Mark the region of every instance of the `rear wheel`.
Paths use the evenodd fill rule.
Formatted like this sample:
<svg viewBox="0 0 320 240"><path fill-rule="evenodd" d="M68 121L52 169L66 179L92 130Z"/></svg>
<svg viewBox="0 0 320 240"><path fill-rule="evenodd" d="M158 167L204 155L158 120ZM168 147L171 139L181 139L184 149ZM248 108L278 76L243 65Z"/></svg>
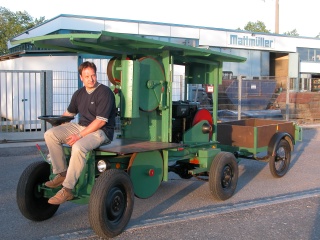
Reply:
<svg viewBox="0 0 320 240"><path fill-rule="evenodd" d="M290 164L291 158L291 150L290 145L287 140L282 139L278 144L276 148L275 156L270 156L269 161L269 166L271 174L275 177L279 178L284 176L287 172Z"/></svg>
<svg viewBox="0 0 320 240"><path fill-rule="evenodd" d="M48 198L43 197L43 190L40 189L40 185L48 180L50 175L50 165L46 162L42 161L33 163L26 168L22 174L20 178L18 183L16 196L19 209L23 216L31 220L36 221L42 221L48 219L53 216L59 207L59 205L52 205L48 203Z"/></svg>
<svg viewBox="0 0 320 240"><path fill-rule="evenodd" d="M122 170L114 169L110 169L99 176L92 190L89 203L89 218L90 224L96 234L103 238L111 238L120 234L128 224L132 214L134 202L134 195L132 183L128 174Z"/></svg>
<svg viewBox="0 0 320 240"><path fill-rule="evenodd" d="M225 200L229 198L233 195L237 185L238 175L238 167L237 162L235 157L232 153L226 152L220 152L214 158L210 168L209 177L209 186L211 193L215 199L220 200Z"/></svg>

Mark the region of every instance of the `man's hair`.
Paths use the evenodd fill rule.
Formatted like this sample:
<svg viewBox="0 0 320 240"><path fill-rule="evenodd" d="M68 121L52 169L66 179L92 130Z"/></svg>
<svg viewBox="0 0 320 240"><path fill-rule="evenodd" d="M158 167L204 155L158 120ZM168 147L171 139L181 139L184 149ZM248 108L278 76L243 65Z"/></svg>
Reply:
<svg viewBox="0 0 320 240"><path fill-rule="evenodd" d="M96 74L97 69L95 64L92 62L86 61L84 62L79 66L78 71L80 75L82 75L82 71L87 68L92 68Z"/></svg>

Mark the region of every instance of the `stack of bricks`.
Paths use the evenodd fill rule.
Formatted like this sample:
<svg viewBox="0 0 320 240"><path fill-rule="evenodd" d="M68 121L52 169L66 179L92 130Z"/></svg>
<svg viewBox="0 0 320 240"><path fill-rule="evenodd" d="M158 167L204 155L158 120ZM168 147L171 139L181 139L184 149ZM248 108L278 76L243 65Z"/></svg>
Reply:
<svg viewBox="0 0 320 240"><path fill-rule="evenodd" d="M294 119L309 120L314 121L320 119L320 93L316 92L290 92L289 95L288 107L289 111L289 119ZM286 113L286 92L280 93L275 102L275 106L281 109L281 112L284 116Z"/></svg>

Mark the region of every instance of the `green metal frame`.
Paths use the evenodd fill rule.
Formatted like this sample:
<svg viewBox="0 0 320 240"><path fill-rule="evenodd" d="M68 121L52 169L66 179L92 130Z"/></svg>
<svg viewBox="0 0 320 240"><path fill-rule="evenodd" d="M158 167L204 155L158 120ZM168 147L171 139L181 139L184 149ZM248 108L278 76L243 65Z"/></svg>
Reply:
<svg viewBox="0 0 320 240"><path fill-rule="evenodd" d="M163 157L163 181L168 181L168 165L175 161L187 161L193 163L197 168L189 172L193 174L207 172L215 155L219 153L222 149L216 148L217 134L218 85L222 83L222 70L223 62L245 62L245 58L205 49L150 39L140 36L102 31L98 34L62 34L42 36L20 40L11 40L12 45L31 43L41 48L52 49L70 52L78 52L115 57L121 61L121 70L126 76L123 81L123 86L113 86L120 90L120 95L115 97L123 110L122 137L127 137L151 141L170 142L172 138L172 95L173 65L185 65L186 75L186 84L210 84L214 85L213 114L213 132L211 142L208 138L208 134L200 134L202 122L194 126L185 133L184 139L185 143L183 149L164 149L160 151ZM137 101L137 95L132 93L135 87L133 82L139 81L131 78L137 78L140 67L138 60L145 57L151 57L161 64L164 72L164 79L160 83L163 91L156 111L144 112L137 112L136 107L132 101ZM95 168L96 162L100 159L108 158L112 168L128 169L130 162L130 156L116 156L112 153L97 151L93 153L88 153L86 169L82 173L74 192L75 197L74 202L87 203L96 177L99 174ZM49 197L55 194L55 190L44 188L45 196ZM154 82L147 81L148 88L152 89ZM70 156L70 150L65 146L66 156ZM126 97L130 100L121 105ZM117 71L119 67L117 64L113 70ZM138 182L142 179L133 179ZM144 131L146 125L148 129ZM116 167L116 163L121 164Z"/></svg>

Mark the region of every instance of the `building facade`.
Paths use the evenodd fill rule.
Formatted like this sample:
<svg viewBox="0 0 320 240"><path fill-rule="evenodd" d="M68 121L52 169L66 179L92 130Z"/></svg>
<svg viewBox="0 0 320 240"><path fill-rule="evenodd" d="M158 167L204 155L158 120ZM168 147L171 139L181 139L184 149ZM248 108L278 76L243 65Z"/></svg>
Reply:
<svg viewBox="0 0 320 240"><path fill-rule="evenodd" d="M95 33L103 31L117 32L138 35L148 38L209 49L216 51L233 54L247 58L246 63L225 63L223 67L224 71L233 77L244 76L249 79L276 78L278 88L286 88L287 78L294 79L293 88L298 91L316 91L315 85L312 84L312 79L320 78L320 38L297 37L275 34L260 33L234 30L182 25L152 22L92 17L69 15L60 15L15 37L16 40L51 34L60 33ZM85 59L91 59L95 61L100 71L105 71L109 57L104 56L80 54L37 48L32 45L24 45L12 46L9 41L8 45L10 53L4 56L0 56L0 70L42 70L65 71L76 71L78 64Z"/></svg>

